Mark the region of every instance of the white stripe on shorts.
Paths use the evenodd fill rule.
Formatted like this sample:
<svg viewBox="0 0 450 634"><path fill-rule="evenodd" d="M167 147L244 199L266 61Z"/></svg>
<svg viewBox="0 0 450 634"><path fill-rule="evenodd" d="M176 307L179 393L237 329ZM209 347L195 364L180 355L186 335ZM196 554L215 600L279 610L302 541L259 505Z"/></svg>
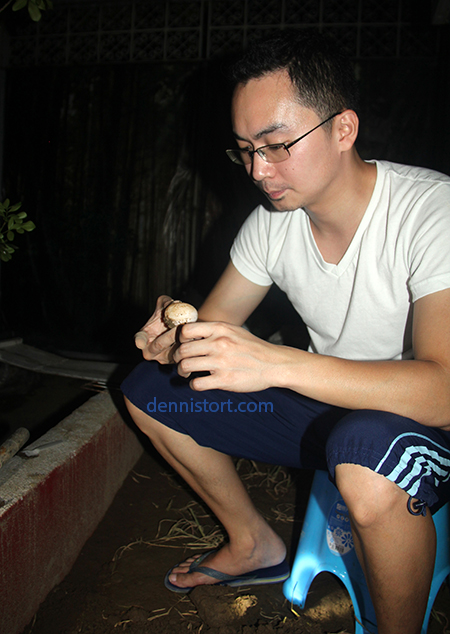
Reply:
<svg viewBox="0 0 450 634"><path fill-rule="evenodd" d="M441 482L447 482L450 478L450 451L437 443L426 437L419 434L411 433L406 433L397 437L391 444L386 453L375 469L375 472L381 472L383 465L393 451L395 451L395 445L400 442L404 437L412 437L425 440L428 444L412 445L404 449L396 467L389 473L383 473L388 479L394 482L411 496L414 497L419 489L422 479L433 474L436 487Z"/></svg>

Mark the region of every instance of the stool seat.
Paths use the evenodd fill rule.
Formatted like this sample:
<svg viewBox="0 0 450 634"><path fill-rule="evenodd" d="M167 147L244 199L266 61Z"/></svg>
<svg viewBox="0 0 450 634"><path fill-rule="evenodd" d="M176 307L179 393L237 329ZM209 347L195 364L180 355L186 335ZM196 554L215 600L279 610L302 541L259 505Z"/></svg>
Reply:
<svg viewBox="0 0 450 634"><path fill-rule="evenodd" d="M344 584L352 600L355 617L355 634L377 634L375 613L363 572L356 555L351 532L348 510L337 489L329 479L327 471L317 471L314 477L301 535L290 576L283 586L284 595L292 603L304 607L308 591L313 580L320 572L327 571L337 576ZM433 515L437 537L437 547L435 567L426 613L421 634L426 634L430 615L437 593L445 580L450 574L450 507L448 503Z"/></svg>

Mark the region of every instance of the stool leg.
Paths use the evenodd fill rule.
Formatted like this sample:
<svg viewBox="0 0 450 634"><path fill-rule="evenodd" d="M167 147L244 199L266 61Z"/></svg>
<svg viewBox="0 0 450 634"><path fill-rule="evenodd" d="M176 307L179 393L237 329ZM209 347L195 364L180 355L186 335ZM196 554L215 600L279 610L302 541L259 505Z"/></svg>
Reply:
<svg viewBox="0 0 450 634"><path fill-rule="evenodd" d="M433 519L436 531L436 558L434 571L427 608L421 632L421 634L427 634L430 616L437 594L445 581L450 582L450 504L448 503L434 514Z"/></svg>
<svg viewBox="0 0 450 634"><path fill-rule="evenodd" d="M314 477L301 535L290 577L282 588L287 599L303 608L312 581L322 571L331 572L343 582L351 598L356 619L355 626L355 634L365 634L369 631L376 634L375 618L373 608L362 571L352 546L344 547L342 556L337 548L331 549L328 542L333 539L332 534L337 535L336 529L341 521L345 535L350 531L347 509L336 487L330 482L327 472L317 471ZM370 629L366 630L360 623L367 622Z"/></svg>
<svg viewBox="0 0 450 634"><path fill-rule="evenodd" d="M321 498L323 494L324 475L326 478L326 472L317 471L314 477L298 547L289 579L284 583L283 590L286 597L289 601L303 608L305 604L307 594L314 578L325 569L321 555L326 527L326 519Z"/></svg>
<svg viewBox="0 0 450 634"><path fill-rule="evenodd" d="M323 471L317 471L314 478L301 535L290 577L282 588L287 599L303 608L312 581L321 571L327 571L336 575L344 584L351 598L357 620L355 624L355 634L377 633L375 614L363 573L354 550L341 556L335 552L331 552L327 542L327 533L332 515L332 510L337 508L340 503L344 504L336 487L329 481L328 474ZM422 628L421 634L427 634L429 620L432 608L439 590L446 579L450 579L450 504L446 503L433 517L436 530L437 544L435 566L428 604Z"/></svg>

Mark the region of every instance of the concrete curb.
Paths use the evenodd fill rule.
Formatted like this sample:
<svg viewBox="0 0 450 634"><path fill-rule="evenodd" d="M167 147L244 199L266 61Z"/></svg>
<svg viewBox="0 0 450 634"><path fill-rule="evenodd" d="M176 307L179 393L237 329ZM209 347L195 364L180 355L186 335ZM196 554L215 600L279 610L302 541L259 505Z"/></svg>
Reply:
<svg viewBox="0 0 450 634"><path fill-rule="evenodd" d="M21 454L10 460L0 471L0 634L19 634L30 621L47 595L69 572L84 544L94 531L108 508L126 476L142 454L143 449L136 436L122 420L109 394L105 392L95 396L26 449L35 451L38 455L28 458Z"/></svg>

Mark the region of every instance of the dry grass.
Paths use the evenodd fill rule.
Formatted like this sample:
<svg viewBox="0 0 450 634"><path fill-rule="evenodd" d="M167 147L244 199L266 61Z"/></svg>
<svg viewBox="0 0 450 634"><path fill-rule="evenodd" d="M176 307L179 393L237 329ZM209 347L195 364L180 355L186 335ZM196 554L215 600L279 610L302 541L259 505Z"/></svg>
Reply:
<svg viewBox="0 0 450 634"><path fill-rule="evenodd" d="M164 607L152 610L151 615L146 620L149 622L161 618L167 617L176 612L182 620L189 620L188 629L192 629L192 627L197 627L192 620L200 621L197 611L193 609L192 604L186 595L181 597L170 608ZM128 625L135 622L134 615L130 615L130 609L129 608L122 614L122 618L114 624L113 628L121 628L126 631ZM131 616L131 618L126 617Z"/></svg>
<svg viewBox="0 0 450 634"><path fill-rule="evenodd" d="M116 552L112 560L113 568L125 552L136 546L175 548L183 548L189 550L200 550L213 549L220 546L226 538L225 532L212 513L205 509L200 502L193 500L181 508L173 508L173 496L167 504L166 509L172 517L163 518L159 523L157 533L153 539L140 538L121 547ZM261 465L255 462L241 459L236 462L236 468L247 488L263 488L265 493L275 500L281 500L293 485L292 479L285 469L277 466ZM280 503L271 509L271 515L265 518L270 521L281 522L294 522L294 504ZM171 471L164 474L173 488L180 489L185 487ZM134 472L132 476L135 481L139 482L138 478L147 477Z"/></svg>
<svg viewBox="0 0 450 634"><path fill-rule="evenodd" d="M435 620L438 624L443 626L442 634L450 634L450 624L448 619L446 615L442 612L438 611L433 608L431 611L431 618Z"/></svg>
<svg viewBox="0 0 450 634"><path fill-rule="evenodd" d="M293 485L292 479L284 467L269 465L262 465L252 461L241 459L236 462L236 468L248 490L250 490L255 487L264 488L266 493L271 497L276 500L283 498Z"/></svg>

